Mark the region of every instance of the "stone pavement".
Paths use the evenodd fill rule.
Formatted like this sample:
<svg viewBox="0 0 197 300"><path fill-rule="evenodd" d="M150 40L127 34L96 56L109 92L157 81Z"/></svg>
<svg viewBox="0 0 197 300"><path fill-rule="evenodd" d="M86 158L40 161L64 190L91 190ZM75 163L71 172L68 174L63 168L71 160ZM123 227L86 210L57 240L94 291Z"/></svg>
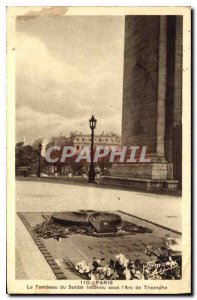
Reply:
<svg viewBox="0 0 197 300"><path fill-rule="evenodd" d="M150 221L176 230L181 231L181 198L179 197L146 193L105 188L99 188L94 186L94 184L79 186L79 185L55 182L21 181L16 181L16 212L46 212L70 210L88 209L101 210L121 210ZM16 216L16 276L25 279L56 279L47 263L17 215Z"/></svg>

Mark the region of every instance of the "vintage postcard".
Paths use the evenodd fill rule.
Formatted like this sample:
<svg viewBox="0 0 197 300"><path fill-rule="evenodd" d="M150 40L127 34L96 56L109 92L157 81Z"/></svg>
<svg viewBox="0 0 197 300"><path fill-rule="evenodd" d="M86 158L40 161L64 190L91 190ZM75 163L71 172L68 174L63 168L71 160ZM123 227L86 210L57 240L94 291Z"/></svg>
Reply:
<svg viewBox="0 0 197 300"><path fill-rule="evenodd" d="M187 7L11 7L7 8L7 293L15 294L191 294L191 76L191 9Z"/></svg>

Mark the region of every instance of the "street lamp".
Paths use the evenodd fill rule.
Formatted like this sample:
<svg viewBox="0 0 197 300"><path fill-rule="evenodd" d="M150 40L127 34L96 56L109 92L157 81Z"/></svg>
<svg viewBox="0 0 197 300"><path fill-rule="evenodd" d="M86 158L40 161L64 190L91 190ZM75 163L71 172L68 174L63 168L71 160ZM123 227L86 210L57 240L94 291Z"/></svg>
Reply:
<svg viewBox="0 0 197 300"><path fill-rule="evenodd" d="M41 156L42 146L41 142L38 146L39 154L39 159L38 172L38 177L40 177L41 173Z"/></svg>
<svg viewBox="0 0 197 300"><path fill-rule="evenodd" d="M97 120L95 119L93 115L92 116L90 120L89 118L89 124L91 131L91 159L89 171L88 176L89 174L89 178L88 182L93 183L95 183L95 171L93 159L94 159L94 154L93 150L94 142L94 129L96 128L96 124Z"/></svg>

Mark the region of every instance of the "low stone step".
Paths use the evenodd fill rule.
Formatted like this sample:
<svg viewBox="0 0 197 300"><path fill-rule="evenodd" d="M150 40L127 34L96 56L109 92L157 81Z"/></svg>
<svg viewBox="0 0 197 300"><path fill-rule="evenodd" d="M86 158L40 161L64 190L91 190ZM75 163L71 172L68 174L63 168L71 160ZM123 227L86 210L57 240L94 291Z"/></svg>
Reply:
<svg viewBox="0 0 197 300"><path fill-rule="evenodd" d="M133 178L126 177L108 176L103 176L101 179L101 183L111 184L115 185L124 186L129 186L135 188L155 189L162 189L177 190L178 188L178 180L173 180L153 179Z"/></svg>

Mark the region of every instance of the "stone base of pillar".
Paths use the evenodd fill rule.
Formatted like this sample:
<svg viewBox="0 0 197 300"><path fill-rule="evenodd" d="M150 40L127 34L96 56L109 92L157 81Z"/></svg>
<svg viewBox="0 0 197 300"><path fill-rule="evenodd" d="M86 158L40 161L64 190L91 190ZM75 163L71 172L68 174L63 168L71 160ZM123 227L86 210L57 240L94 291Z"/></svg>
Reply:
<svg viewBox="0 0 197 300"><path fill-rule="evenodd" d="M133 187L134 188L155 189L159 189L176 190L178 187L178 181L173 179L171 172L172 166L166 162L163 158L159 160L158 157L155 156L154 162L140 163L116 163L112 165L111 172L111 176L106 176L102 177L102 183Z"/></svg>
<svg viewBox="0 0 197 300"><path fill-rule="evenodd" d="M113 176L133 178L150 179L158 179L167 180L168 178L168 166L167 162L163 162L163 163L159 162L155 162L139 163L135 162L137 163L121 163L113 164L111 170L111 175Z"/></svg>

